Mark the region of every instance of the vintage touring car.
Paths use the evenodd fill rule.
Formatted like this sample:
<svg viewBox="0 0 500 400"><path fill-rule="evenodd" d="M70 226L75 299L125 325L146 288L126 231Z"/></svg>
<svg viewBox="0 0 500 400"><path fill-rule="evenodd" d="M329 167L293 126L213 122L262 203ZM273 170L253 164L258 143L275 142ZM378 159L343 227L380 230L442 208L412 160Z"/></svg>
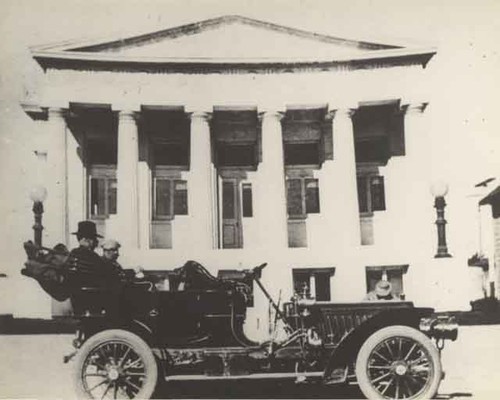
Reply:
<svg viewBox="0 0 500 400"><path fill-rule="evenodd" d="M260 281L264 264L250 270L219 271L219 277L214 277L201 265L192 261L172 271L149 271L139 278L131 273L121 275L120 279L110 286L96 285L74 285L76 275L89 274L84 262L66 254L38 247L29 242L25 246L28 258L23 274L35 278L48 293L59 299L70 297L79 325L75 341L74 380L79 398L150 398L160 378L170 381L180 380L293 379L298 383L308 382L332 385L355 379L366 398L426 399L434 396L443 377L439 351L446 339L456 340L458 327L451 317L434 317L432 308L415 308L412 303L399 301L340 304L301 299L296 296L282 308L275 304ZM246 337L243 329L247 308L253 305L253 287L255 283L268 298L276 314L275 326L281 325L285 335L273 335L265 343L256 343Z"/></svg>

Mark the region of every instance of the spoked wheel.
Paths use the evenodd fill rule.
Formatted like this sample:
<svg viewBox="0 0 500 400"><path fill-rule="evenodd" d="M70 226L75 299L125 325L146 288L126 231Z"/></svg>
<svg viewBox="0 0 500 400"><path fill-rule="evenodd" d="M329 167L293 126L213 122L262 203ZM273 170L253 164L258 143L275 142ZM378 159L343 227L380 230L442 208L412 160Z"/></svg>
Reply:
<svg viewBox="0 0 500 400"><path fill-rule="evenodd" d="M108 330L97 334L84 343L77 356L74 377L78 398L95 399L146 399L152 396L157 382L158 372L156 361L150 348L138 335L122 330Z"/></svg>
<svg viewBox="0 0 500 400"><path fill-rule="evenodd" d="M361 348L356 361L356 375L360 389L367 398L372 399L428 399L433 397L436 393L441 380L442 372L439 353L430 339L422 333L412 328L404 326L392 326L379 330L370 336Z"/></svg>

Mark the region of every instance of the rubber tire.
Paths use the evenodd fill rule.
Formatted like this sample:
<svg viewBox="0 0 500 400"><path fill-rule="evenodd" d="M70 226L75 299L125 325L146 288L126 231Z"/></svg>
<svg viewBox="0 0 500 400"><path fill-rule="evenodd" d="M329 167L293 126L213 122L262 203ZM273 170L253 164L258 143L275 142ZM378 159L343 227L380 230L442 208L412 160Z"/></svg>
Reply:
<svg viewBox="0 0 500 400"><path fill-rule="evenodd" d="M124 342L134 350L141 358L144 363L146 376L145 382L135 398L142 399L147 399L151 398L156 388L158 379L158 366L156 360L152 351L148 344L141 338L135 334L125 330L117 329L103 331L89 338L82 346L79 350L75 358L75 364L73 374L73 382L78 399L92 399L86 391L85 391L81 377L82 369L85 361L90 352L96 347L107 341L116 340Z"/></svg>
<svg viewBox="0 0 500 400"><path fill-rule="evenodd" d="M368 358L377 345L383 341L392 337L403 337L411 339L419 343L428 353L432 363L433 369L433 375L424 391L419 394L407 399L428 399L433 398L436 394L442 378L442 369L439 352L431 340L423 333L411 327L395 325L381 329L372 334L364 343L361 347L356 360L355 372L359 387L363 394L369 399L385 399L372 385L367 373Z"/></svg>

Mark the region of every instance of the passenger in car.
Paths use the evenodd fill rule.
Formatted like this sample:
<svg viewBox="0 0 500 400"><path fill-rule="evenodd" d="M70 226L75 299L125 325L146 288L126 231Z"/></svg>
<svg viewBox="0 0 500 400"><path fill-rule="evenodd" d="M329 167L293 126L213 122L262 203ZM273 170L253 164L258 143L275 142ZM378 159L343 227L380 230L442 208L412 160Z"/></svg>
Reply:
<svg viewBox="0 0 500 400"><path fill-rule="evenodd" d="M113 239L107 239L102 245L103 255L102 257L111 272L113 272L118 275L124 275L124 270L117 260L120 254L119 251L121 244L117 241Z"/></svg>

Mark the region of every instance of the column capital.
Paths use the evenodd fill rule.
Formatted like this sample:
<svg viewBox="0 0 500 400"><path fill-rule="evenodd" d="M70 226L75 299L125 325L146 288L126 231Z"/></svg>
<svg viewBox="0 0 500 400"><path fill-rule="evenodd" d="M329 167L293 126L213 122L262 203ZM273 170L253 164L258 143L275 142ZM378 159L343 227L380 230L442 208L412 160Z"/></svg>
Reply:
<svg viewBox="0 0 500 400"><path fill-rule="evenodd" d="M267 109L269 110L260 111L258 114L258 118L261 122L265 119L274 119L278 121L279 122L285 116L285 112L275 109Z"/></svg>
<svg viewBox="0 0 500 400"><path fill-rule="evenodd" d="M138 114L136 111L130 110L120 110L116 113L118 114L118 118L120 122L136 122L137 118L138 118Z"/></svg>
<svg viewBox="0 0 500 400"><path fill-rule="evenodd" d="M357 108L353 107L344 107L342 108L338 108L327 112L326 119L332 119L347 118L351 119L355 112L356 112Z"/></svg>
<svg viewBox="0 0 500 400"><path fill-rule="evenodd" d="M197 120L210 121L212 117L212 113L207 111L190 111L192 112L188 112L187 114L191 120L192 121Z"/></svg>
<svg viewBox="0 0 500 400"><path fill-rule="evenodd" d="M410 114L422 114L425 110L427 107L429 103L427 102L413 102L406 104L402 105L402 110L405 114L409 115Z"/></svg>

